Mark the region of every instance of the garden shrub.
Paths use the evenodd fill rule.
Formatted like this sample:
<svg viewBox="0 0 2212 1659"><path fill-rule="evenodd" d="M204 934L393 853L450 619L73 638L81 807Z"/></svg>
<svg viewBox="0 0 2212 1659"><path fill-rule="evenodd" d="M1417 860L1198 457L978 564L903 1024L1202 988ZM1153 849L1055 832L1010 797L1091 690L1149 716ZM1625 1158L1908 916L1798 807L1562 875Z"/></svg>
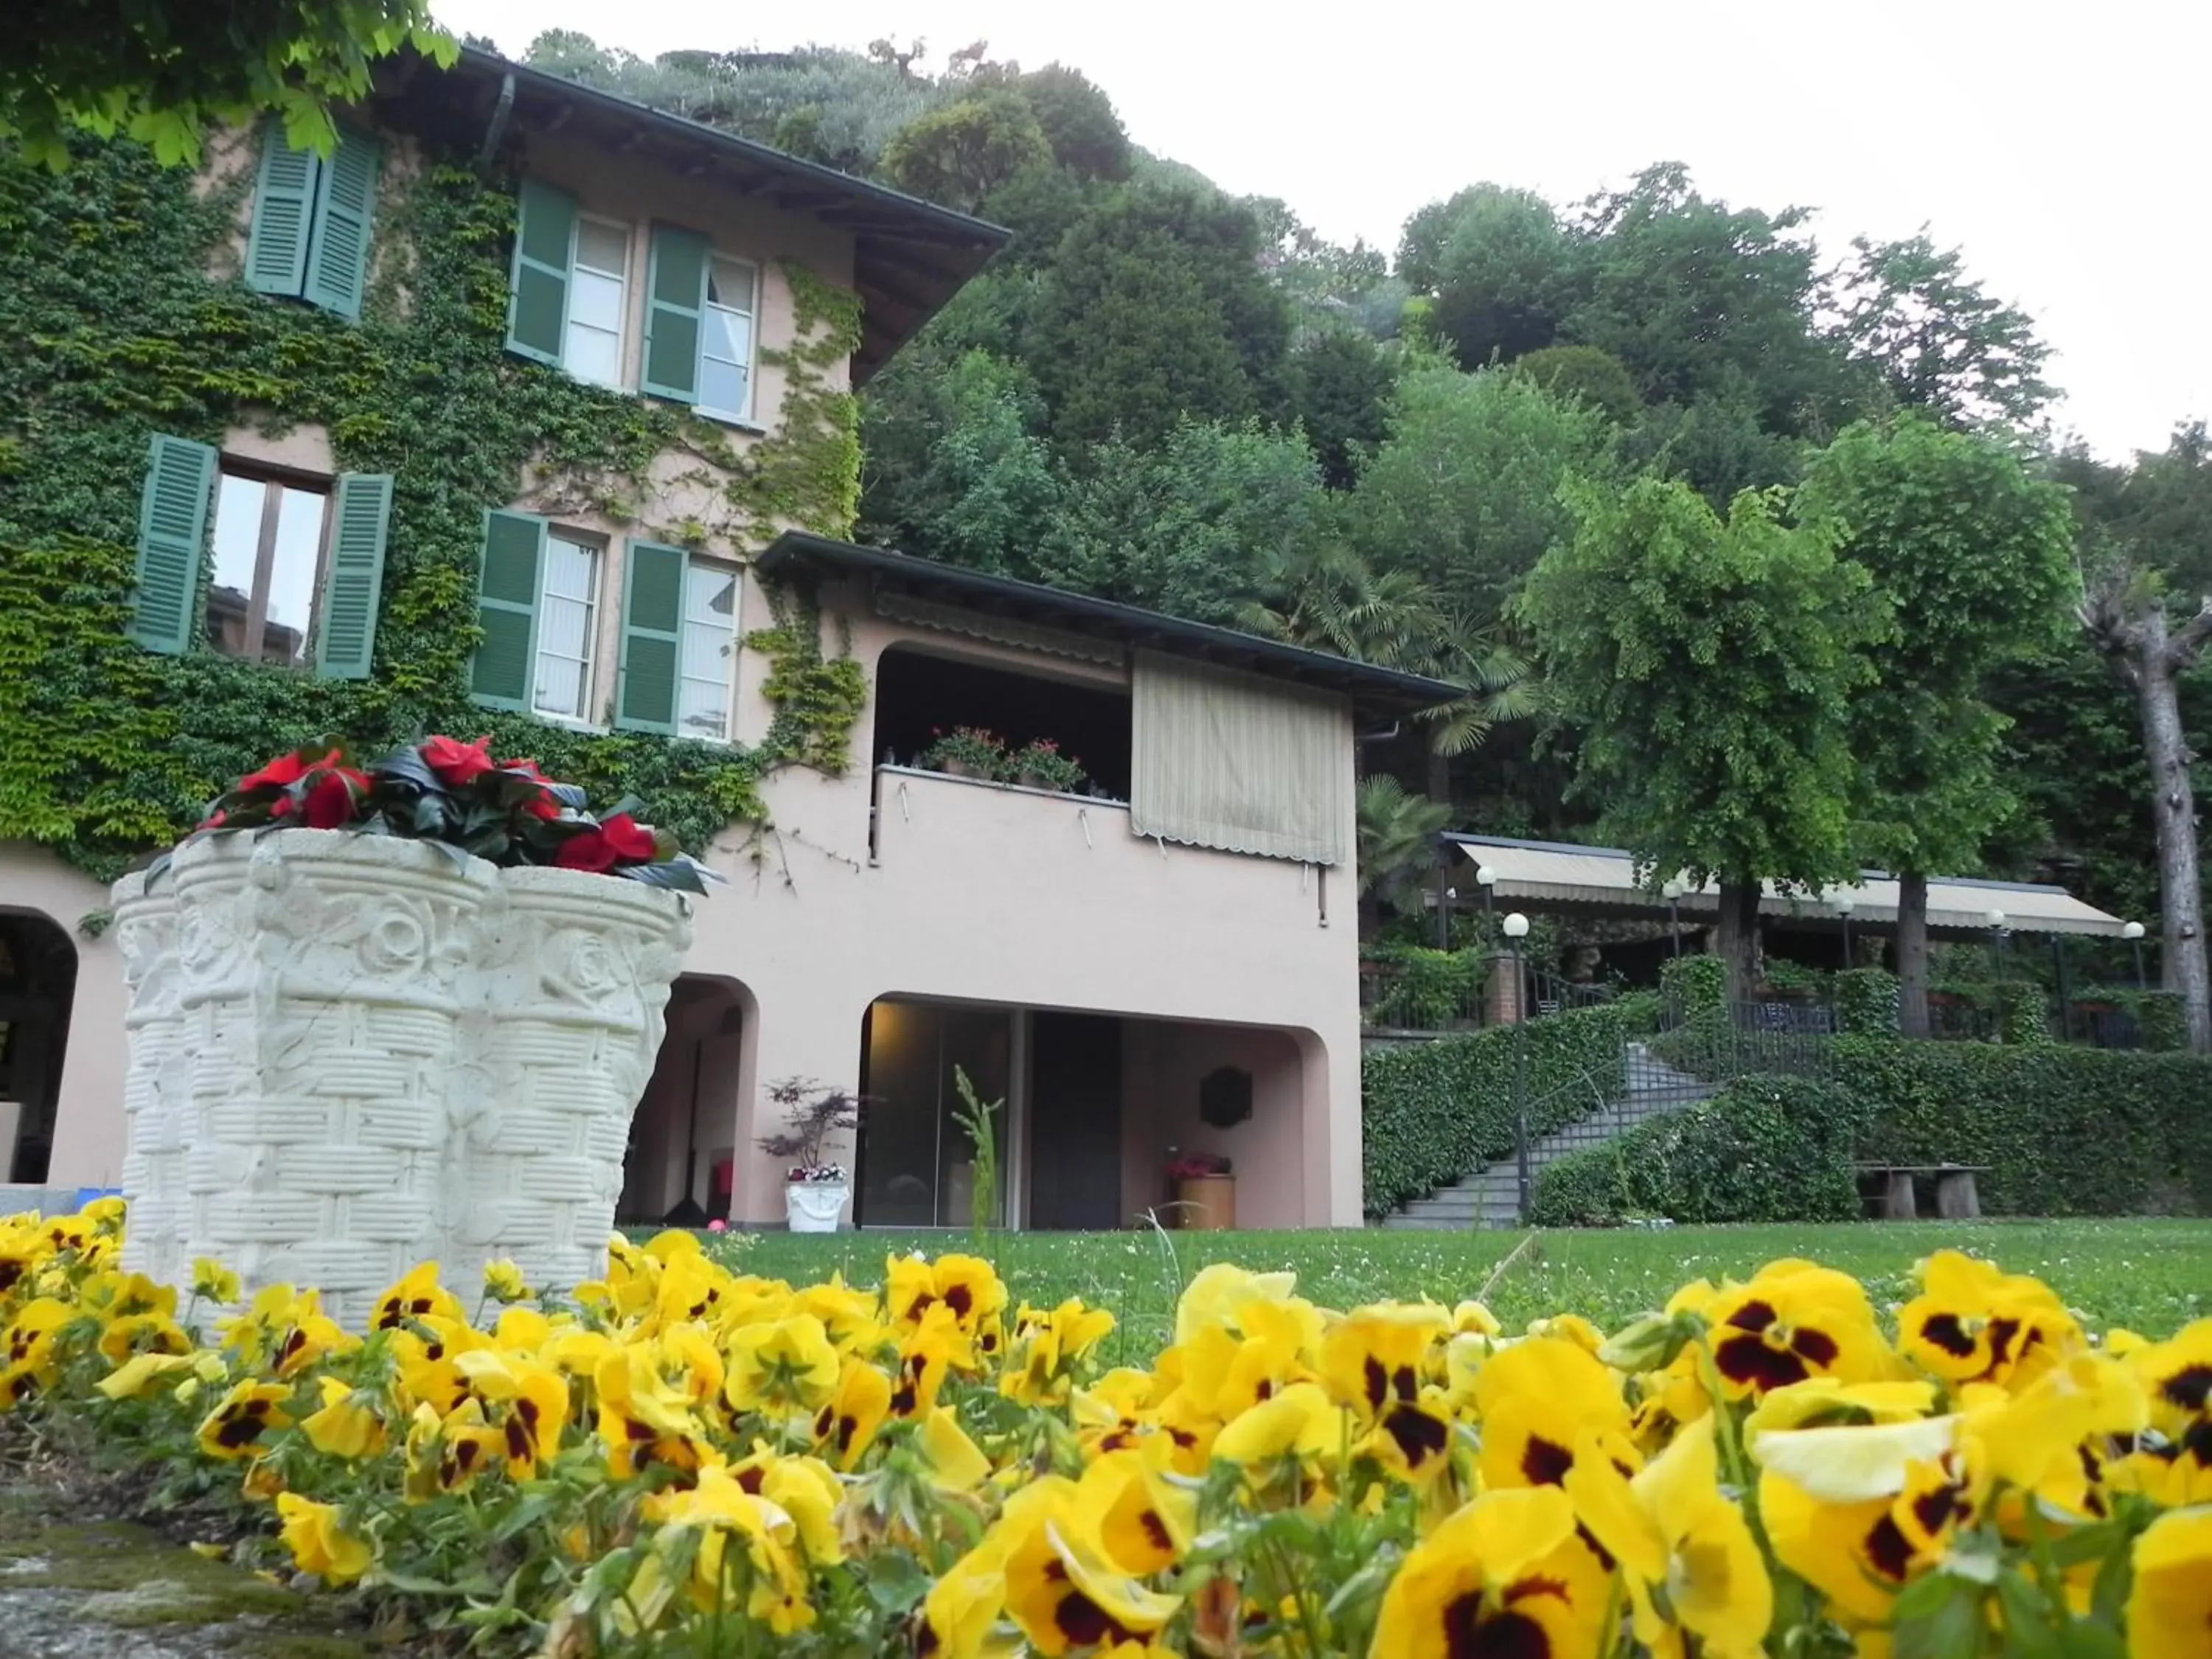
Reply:
<svg viewBox="0 0 2212 1659"><path fill-rule="evenodd" d="M1835 1001L1841 1030L1855 1035L1895 1036L1899 1029L1899 986L1897 975L1882 968L1859 968L1844 970L1835 977Z"/></svg>
<svg viewBox="0 0 2212 1659"><path fill-rule="evenodd" d="M1625 993L1613 1000L1613 1006L1621 1013L1626 1036L1633 1038L1646 1038L1659 1033L1663 1022L1663 1000L1661 992L1646 988Z"/></svg>
<svg viewBox="0 0 2212 1659"><path fill-rule="evenodd" d="M1385 965L1389 973L1370 1013L1370 1023L1379 1027L1413 1030L1437 1030L1469 1019L1480 997L1489 956L1479 949L1447 951L1430 947L1397 945L1378 946L1370 953L1370 959Z"/></svg>
<svg viewBox="0 0 2212 1659"><path fill-rule="evenodd" d="M1687 1021L1701 1012L1724 1008L1728 1000L1726 965L1717 957L1699 954L1670 959L1661 970L1661 989L1667 1003L1678 1018Z"/></svg>
<svg viewBox="0 0 2212 1659"><path fill-rule="evenodd" d="M1525 1035L1526 1092L1533 1133L1544 1133L1583 1116L1622 1088L1625 1025L1618 1006L1604 1005L1484 1030L1368 1051L1363 1061L1364 1208L1370 1216L1384 1214L1512 1152L1515 1143L1515 1044Z"/></svg>
<svg viewBox="0 0 2212 1659"><path fill-rule="evenodd" d="M1984 1208L1999 1214L2122 1214L2185 1211L2212 1214L2212 1062L2185 1055L2104 1050L2050 1042L2039 1046L1896 1042L1846 1036L1835 1042L1837 1074L1870 1109L1858 1152L1862 1160L1921 1164L1950 1162L1988 1166L1978 1186Z"/></svg>
<svg viewBox="0 0 2212 1659"><path fill-rule="evenodd" d="M2138 1032L2138 1041L2143 1049L2154 1052L2174 1052L2186 1048L2185 1012L2183 999L2178 992L2146 992L2135 993L2131 1000Z"/></svg>
<svg viewBox="0 0 2212 1659"><path fill-rule="evenodd" d="M1996 987L1990 998L1996 1012L1998 1041L2023 1047L2048 1046L2057 1042L2050 1029L2046 994L2042 985L2031 981L2014 981Z"/></svg>
<svg viewBox="0 0 2212 1659"><path fill-rule="evenodd" d="M1549 1226L1605 1224L1632 1217L1658 1217L1697 1223L1848 1220L1863 1214L1853 1166L1853 1147L1866 1108L1849 1090L1804 1078L1754 1077L1740 1079L1693 1106L1647 1121L1608 1144L1564 1157L1540 1171L1532 1201L1531 1222Z"/></svg>

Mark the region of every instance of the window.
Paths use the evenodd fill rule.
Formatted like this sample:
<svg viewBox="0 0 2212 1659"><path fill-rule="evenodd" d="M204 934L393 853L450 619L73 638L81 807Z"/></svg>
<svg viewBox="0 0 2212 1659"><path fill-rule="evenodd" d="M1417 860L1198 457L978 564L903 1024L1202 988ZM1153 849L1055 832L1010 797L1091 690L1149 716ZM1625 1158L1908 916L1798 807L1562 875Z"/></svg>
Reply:
<svg viewBox="0 0 2212 1659"><path fill-rule="evenodd" d="M629 234L627 226L580 216L577 222L566 329L562 356L563 367L578 378L608 386L620 386L623 375L623 333L625 312L625 280Z"/></svg>
<svg viewBox="0 0 2212 1659"><path fill-rule="evenodd" d="M682 735L717 742L727 738L738 574L734 568L695 558L688 563L685 574L681 649L682 679L678 726Z"/></svg>
<svg viewBox="0 0 2212 1659"><path fill-rule="evenodd" d="M313 669L325 678L363 678L370 675L393 489L391 475L346 473L329 481L275 473L221 460L213 447L162 433L153 437L142 501L131 636L147 649L170 654L186 653L198 641L223 653L298 667L307 665L312 643ZM202 604L201 570L212 539L215 567Z"/></svg>
<svg viewBox="0 0 2212 1659"><path fill-rule="evenodd" d="M757 274L750 264L717 255L708 264L697 405L702 413L743 422L751 416L751 364Z"/></svg>
<svg viewBox="0 0 2212 1659"><path fill-rule="evenodd" d="M547 532L539 606L532 712L544 715L581 720L588 718L591 672L596 623L600 550L596 545L558 531Z"/></svg>
<svg viewBox="0 0 2212 1659"><path fill-rule="evenodd" d="M289 147L278 121L264 124L246 262L248 286L265 294L297 297L349 318L359 317L368 265L373 212L380 165L380 148L374 138L341 127L330 157Z"/></svg>
<svg viewBox="0 0 2212 1659"><path fill-rule="evenodd" d="M292 667L305 667L313 629L330 503L328 488L239 471L226 463L219 475L215 500L212 576L205 609L206 642L220 653Z"/></svg>

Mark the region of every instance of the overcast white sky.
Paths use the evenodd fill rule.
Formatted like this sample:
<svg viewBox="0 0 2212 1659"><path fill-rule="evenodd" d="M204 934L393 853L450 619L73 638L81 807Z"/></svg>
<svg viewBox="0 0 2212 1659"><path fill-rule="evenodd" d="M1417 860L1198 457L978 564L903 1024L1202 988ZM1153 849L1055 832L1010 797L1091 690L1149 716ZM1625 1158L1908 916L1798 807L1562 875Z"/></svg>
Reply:
<svg viewBox="0 0 2212 1659"><path fill-rule="evenodd" d="M1325 235L1395 248L1401 223L1417 207L1484 179L1575 200L1658 159L1685 161L1702 189L1737 204L1810 205L1823 247L1842 251L1855 233L1903 236L1926 224L1994 292L2029 309L2056 349L2049 376L2068 394L2057 417L2109 458L2161 446L2178 420L2212 416L2212 326L2206 316L2212 197L2207 186L2212 9L2199 0L2008 1L1585 0L1583 3L1219 4L1206 0L805 0L781 24L775 9L670 0L435 0L440 21L519 54L539 29L566 27L647 57L674 48L775 50L810 42L860 48L876 36L926 40L933 70L950 50L984 39L994 58L1073 64L1108 90L1137 143L1198 167L1230 191L1279 196Z"/></svg>

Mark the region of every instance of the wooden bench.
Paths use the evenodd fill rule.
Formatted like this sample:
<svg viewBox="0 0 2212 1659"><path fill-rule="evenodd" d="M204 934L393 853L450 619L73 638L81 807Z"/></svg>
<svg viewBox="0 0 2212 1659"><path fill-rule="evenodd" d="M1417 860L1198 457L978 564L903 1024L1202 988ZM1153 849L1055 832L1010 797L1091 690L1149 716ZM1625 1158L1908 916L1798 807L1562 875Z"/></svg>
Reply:
<svg viewBox="0 0 2212 1659"><path fill-rule="evenodd" d="M1878 1180L1882 1183L1881 1216L1887 1220L1912 1220L1918 1217L1915 1185L1917 1176L1934 1177L1936 1192L1936 1215L1942 1219L1975 1219L1980 1215L1976 1177L1990 1167L1954 1164L1917 1165L1866 1163L1854 1166L1861 1177Z"/></svg>

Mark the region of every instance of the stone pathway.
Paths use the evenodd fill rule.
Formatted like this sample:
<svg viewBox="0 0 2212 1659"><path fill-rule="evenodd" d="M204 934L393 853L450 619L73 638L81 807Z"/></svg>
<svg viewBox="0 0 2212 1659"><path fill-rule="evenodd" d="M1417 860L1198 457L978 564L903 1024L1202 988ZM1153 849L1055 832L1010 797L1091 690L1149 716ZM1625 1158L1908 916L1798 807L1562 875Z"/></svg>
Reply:
<svg viewBox="0 0 2212 1659"><path fill-rule="evenodd" d="M0 1471L0 1659L363 1659L398 1651L375 1645L328 1600L298 1591L223 1559L212 1559L149 1528L125 1522L88 1519L84 1496Z"/></svg>

